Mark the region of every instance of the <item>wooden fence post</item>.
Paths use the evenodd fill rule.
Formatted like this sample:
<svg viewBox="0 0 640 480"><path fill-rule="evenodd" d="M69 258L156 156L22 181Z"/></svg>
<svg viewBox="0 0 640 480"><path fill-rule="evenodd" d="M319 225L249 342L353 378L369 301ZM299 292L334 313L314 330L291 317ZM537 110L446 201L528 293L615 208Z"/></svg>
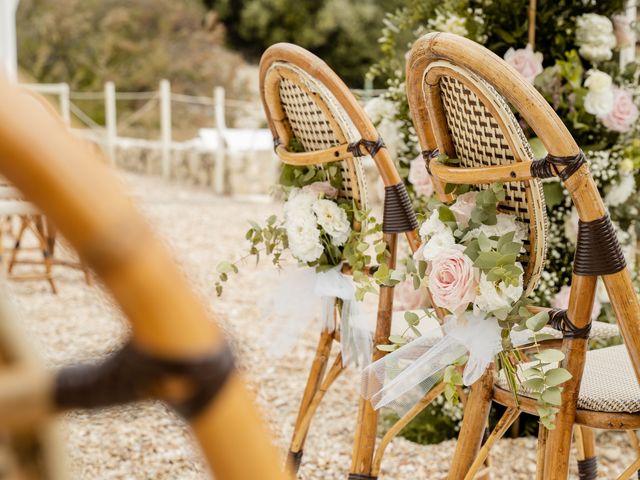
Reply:
<svg viewBox="0 0 640 480"><path fill-rule="evenodd" d="M226 128L225 115L225 91L224 87L219 86L214 88L214 101L215 121L218 143L215 155L214 184L214 189L215 193L221 195L225 193L225 178L226 142L224 136L224 132Z"/></svg>
<svg viewBox="0 0 640 480"><path fill-rule="evenodd" d="M171 108L171 89L169 80L164 79L160 81L160 98L161 120L161 128L162 176L165 178L169 178L171 173L171 155L172 133Z"/></svg>
<svg viewBox="0 0 640 480"><path fill-rule="evenodd" d="M116 95L115 86L113 82L109 81L106 82L104 87L105 109L106 142L107 153L112 164L116 164L117 122Z"/></svg>
<svg viewBox="0 0 640 480"><path fill-rule="evenodd" d="M59 105L62 118L65 124L68 126L70 125L70 88L68 83L63 83L61 88L59 100Z"/></svg>

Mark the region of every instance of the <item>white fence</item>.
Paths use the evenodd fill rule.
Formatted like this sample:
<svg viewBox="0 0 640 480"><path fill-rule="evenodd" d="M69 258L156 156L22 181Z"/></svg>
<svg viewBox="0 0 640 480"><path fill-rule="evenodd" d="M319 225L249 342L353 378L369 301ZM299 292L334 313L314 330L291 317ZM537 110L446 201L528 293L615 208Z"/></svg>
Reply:
<svg viewBox="0 0 640 480"><path fill-rule="evenodd" d="M172 93L169 80L160 80L158 91L144 92L117 92L113 82L107 82L102 92L72 92L67 83L53 84L23 84L28 88L43 94L56 97L61 116L75 134L100 146L113 164L135 171L160 174L166 178L173 178L211 187L216 193L264 194L277 179L279 163L273 154L271 132L264 128L228 128L226 122L227 114L262 112L261 106L256 102L226 98L224 87L214 87L211 97ZM176 104L186 105L190 109L205 108L205 117L199 117L196 124L199 128L192 138L182 141L175 141L172 104L176 109ZM159 124L157 138L140 138L122 133L143 118ZM78 105L88 101L98 102L98 111L103 108L104 124L99 124ZM383 92L369 89L353 91L363 102ZM137 106L118 116L118 102L137 101ZM185 123L178 110L176 119Z"/></svg>
<svg viewBox="0 0 640 480"><path fill-rule="evenodd" d="M101 146L111 161L115 163L118 150L144 149L160 153L162 175L166 178L171 177L173 154L191 148L199 152L207 152L213 154L214 161L212 167L214 177L211 182L215 192L221 194L226 191L227 163L229 152L247 151L247 148L262 152L272 151L271 137L268 129L239 129L227 128L225 118L227 108L250 107L254 109L261 108L256 103L243 100L227 99L224 87L214 87L211 97L172 93L169 80L161 80L157 92L117 92L113 82L106 82L102 92L71 92L68 84L24 84L24 86L40 93L57 97L61 116L68 125L81 123L82 128L71 128L75 133ZM160 134L158 139L145 139L120 136L119 129L127 120L120 119L119 125L117 102L123 100L145 100L144 105L128 115L129 118L136 118L159 105L159 114ZM172 102L203 106L211 109L211 128L199 128L199 137L181 142L174 141L172 133ZM104 113L104 125L98 124L73 101L93 100L103 103Z"/></svg>

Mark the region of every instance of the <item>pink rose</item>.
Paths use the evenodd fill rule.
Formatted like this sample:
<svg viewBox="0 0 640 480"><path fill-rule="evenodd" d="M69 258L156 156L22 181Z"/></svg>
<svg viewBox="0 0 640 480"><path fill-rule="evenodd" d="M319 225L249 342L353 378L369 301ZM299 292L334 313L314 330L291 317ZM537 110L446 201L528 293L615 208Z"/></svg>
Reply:
<svg viewBox="0 0 640 480"><path fill-rule="evenodd" d="M540 52L534 52L530 44L529 44L523 49L514 50L512 47L508 49L504 56L505 61L514 68L526 79L531 83L533 83L536 76L543 72L543 68L542 63L543 57Z"/></svg>
<svg viewBox="0 0 640 480"><path fill-rule="evenodd" d="M635 36L631 24L630 20L627 16L622 14L619 14L612 17L614 27L614 31L616 38L617 46L620 48L629 47L635 44Z"/></svg>
<svg viewBox="0 0 640 480"><path fill-rule="evenodd" d="M428 278L429 289L434 303L438 306L446 309L455 314L461 314L474 299L477 282L474 274L473 261L462 252L454 249L441 251L438 257L430 263L430 272Z"/></svg>
<svg viewBox="0 0 640 480"><path fill-rule="evenodd" d="M616 87L613 88L613 108L609 114L598 117L603 125L610 130L623 133L630 131L633 124L638 119L638 107L633 103L633 98L630 92Z"/></svg>
<svg viewBox="0 0 640 480"><path fill-rule="evenodd" d="M408 181L414 186L415 192L419 195L427 197L432 196L434 189L431 177L428 173L422 156L419 156L410 162L410 168L408 177Z"/></svg>
<svg viewBox="0 0 640 480"><path fill-rule="evenodd" d="M556 295L552 301L551 304L552 307L558 309L567 309L569 305L569 301L571 290L570 286L564 285ZM597 298L595 298L592 313L591 320L596 320L600 314L602 306L601 305Z"/></svg>
<svg viewBox="0 0 640 480"><path fill-rule="evenodd" d="M302 191L308 192L320 195L321 194L328 198L334 198L338 195L338 190L332 186L326 181L324 182L315 182L306 186L302 187Z"/></svg>
<svg viewBox="0 0 640 480"><path fill-rule="evenodd" d="M471 213L476 204L476 200L477 192L468 192L458 196L454 204L450 206L450 209L454 215L458 224L465 229L468 225L471 218Z"/></svg>

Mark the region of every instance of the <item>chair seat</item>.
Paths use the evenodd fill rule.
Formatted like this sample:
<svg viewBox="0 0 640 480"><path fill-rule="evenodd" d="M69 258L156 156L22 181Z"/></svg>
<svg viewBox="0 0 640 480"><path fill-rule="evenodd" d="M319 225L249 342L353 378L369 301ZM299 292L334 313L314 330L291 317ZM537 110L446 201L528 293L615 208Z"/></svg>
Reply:
<svg viewBox="0 0 640 480"><path fill-rule="evenodd" d="M578 409L598 412L621 413L640 413L640 390L630 358L624 345L610 347L588 351L577 405ZM503 389L508 389L507 381L502 373L497 378L497 385ZM531 392L525 388L521 388L520 395L529 397ZM522 370L532 366L533 362L522 365Z"/></svg>
<svg viewBox="0 0 640 480"><path fill-rule="evenodd" d="M0 199L0 216L19 215L36 215L41 212L32 204L28 202L20 200L8 200Z"/></svg>

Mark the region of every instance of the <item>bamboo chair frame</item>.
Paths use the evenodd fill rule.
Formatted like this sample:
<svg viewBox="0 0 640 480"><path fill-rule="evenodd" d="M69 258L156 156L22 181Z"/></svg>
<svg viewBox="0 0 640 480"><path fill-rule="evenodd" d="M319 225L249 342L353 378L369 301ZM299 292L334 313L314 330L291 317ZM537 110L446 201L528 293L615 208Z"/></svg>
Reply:
<svg viewBox="0 0 640 480"><path fill-rule="evenodd" d="M610 251L613 263L598 262L590 251L598 240L589 236L589 228L609 221L604 205L579 148L562 122L540 94L510 66L485 48L467 39L446 33L435 33L424 36L414 44L407 65L407 86L410 110L422 148L426 150L438 149L455 158L456 151L450 137L437 72L439 63L448 64L478 77L490 85L518 111L539 137L550 154L545 160L479 168L452 168L430 159L429 166L441 193L445 183L479 184L497 182L526 182L541 176L558 175L563 181L577 209L581 225L569 307L564 322L562 348L566 357L562 364L574 377L564 384L561 409L556 418L556 429L552 431L540 428L538 447L537 479L567 479L571 444L574 425L579 446L579 458L590 460L594 457L593 438L589 428L634 430L640 427L640 414L599 412L577 408L577 400L588 347L585 332L589 330L597 277L603 278L637 380L640 374L640 306L615 236L599 244L598 248L607 250L596 253L607 257ZM463 423L448 479L469 479L478 474L491 446L517 417L521 410L536 415L536 401L520 395L520 404L515 406L512 394L494 384L494 373L491 367L470 389ZM498 425L481 448L482 436L492 400L508 408ZM640 465L640 460L629 467L620 478L627 478ZM466 80L465 87L477 90L478 86ZM581 335L573 335L565 327L571 327Z"/></svg>
<svg viewBox="0 0 640 480"><path fill-rule="evenodd" d="M388 247L390 269L395 267L398 233L404 233L411 249L415 251L419 246L415 217L403 183L386 149L381 144L378 133L348 88L324 62L309 52L295 45L280 43L268 48L260 61L260 80L262 101L269 125L274 137L275 151L283 163L294 165L315 165L339 161L348 164L363 154L359 148L364 148L373 159L385 186L385 215L383 221L383 237ZM320 336L295 425L287 462L291 470L297 471L300 465L304 445L312 418L325 393L343 369L340 353L326 374L332 342L339 339L339 333L324 330ZM289 118L283 105L281 82L288 88L291 83L307 95L306 100L318 113L313 122L321 116L336 138L334 144L317 146L313 144L303 152L290 152L286 147L294 134L303 132L306 127L297 120ZM360 401L349 479L356 480L377 478L377 471L371 471L374 460L378 414L367 400ZM373 345L386 344L390 335L393 303L393 286L381 286ZM340 116L352 124L353 130L359 139L347 138ZM373 361L381 358L385 353L374 348ZM356 185L360 180L351 176L348 181ZM346 264L342 272L349 273L351 268ZM310 82L315 82L315 87L309 87ZM351 172L356 170L347 168Z"/></svg>
<svg viewBox="0 0 640 480"><path fill-rule="evenodd" d="M171 401L191 414L188 419L216 478L225 479L267 478L277 480L291 478L280 467L278 457L248 392L234 369L231 354L209 312L187 283L162 241L158 239L125 193L120 183L87 145L72 136L56 119L28 100L22 91L0 77L0 172L57 225L60 231L102 281L132 323L132 338L126 347L113 357L97 365L65 368L56 373L43 373L33 366L33 357L20 362L20 356L10 356L16 345L3 337L2 357L13 361L11 367L0 370L0 419L4 429L35 427L52 414L71 408L88 408L126 402L141 398L157 398ZM135 371L141 366L149 368L141 375Z"/></svg>
<svg viewBox="0 0 640 480"><path fill-rule="evenodd" d="M87 267L78 262L63 260L56 257L57 230L53 224L37 209L22 198L20 192L8 184L1 184L0 189L0 216L5 216L10 225L13 217L17 218L19 225L17 232L13 235L15 243L11 249L6 267L8 278L18 281L44 280L48 282L52 293L57 294L57 288L53 273L53 266L63 266L83 271L86 285L91 285L91 278ZM43 98L28 89L24 90L25 99L34 103L48 114L57 119L63 125L61 118L52 106ZM42 265L45 270L41 272L15 273L14 268L18 265ZM28 231L34 236L37 243L36 247L28 248L24 246L24 237ZM28 250L34 250L42 254L42 259L28 258L19 255ZM2 245L4 233L4 229L0 229L0 254L4 257L4 246Z"/></svg>

